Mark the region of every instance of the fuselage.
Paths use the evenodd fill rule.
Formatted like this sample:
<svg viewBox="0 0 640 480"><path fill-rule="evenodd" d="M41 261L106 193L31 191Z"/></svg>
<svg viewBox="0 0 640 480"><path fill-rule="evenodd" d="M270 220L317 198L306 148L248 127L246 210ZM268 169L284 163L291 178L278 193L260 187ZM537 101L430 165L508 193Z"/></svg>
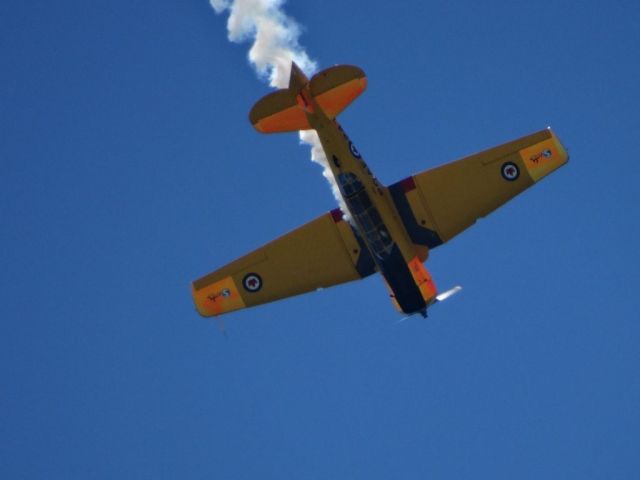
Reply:
<svg viewBox="0 0 640 480"><path fill-rule="evenodd" d="M328 118L308 93L303 90L301 95L306 107L306 112L310 125L317 131L329 165L351 217L351 221L371 254L378 269L385 279L391 294L402 311L408 314L419 313L425 314L427 305L408 267L409 262L416 257L415 249L408 236L391 201L387 189L380 184L370 170L357 149L335 119Z"/></svg>

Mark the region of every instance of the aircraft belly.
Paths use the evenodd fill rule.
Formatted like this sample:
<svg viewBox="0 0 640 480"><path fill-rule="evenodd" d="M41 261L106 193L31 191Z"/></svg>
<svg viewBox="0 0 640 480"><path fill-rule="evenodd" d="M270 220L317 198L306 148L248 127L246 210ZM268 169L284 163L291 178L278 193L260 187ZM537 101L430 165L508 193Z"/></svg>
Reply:
<svg viewBox="0 0 640 480"><path fill-rule="evenodd" d="M399 246L369 195L364 186L357 176L351 173L337 175L338 184L346 204L356 224L359 235L362 239L392 292L395 299L402 311L409 314L424 310L427 306L422 294L416 283Z"/></svg>
<svg viewBox="0 0 640 480"><path fill-rule="evenodd" d="M379 268L389 287L392 291L396 301L404 313L411 314L424 310L427 306L419 289L415 282L400 250L396 244L388 257L378 262Z"/></svg>
<svg viewBox="0 0 640 480"><path fill-rule="evenodd" d="M417 254L399 219L395 220L391 205L358 151L346 134L335 121L330 121L320 111L308 115L310 125L318 132L330 168L351 216L357 228L360 237L369 251L376 265L388 284L395 300L402 311L408 314L424 311L427 305L410 269L408 264Z"/></svg>

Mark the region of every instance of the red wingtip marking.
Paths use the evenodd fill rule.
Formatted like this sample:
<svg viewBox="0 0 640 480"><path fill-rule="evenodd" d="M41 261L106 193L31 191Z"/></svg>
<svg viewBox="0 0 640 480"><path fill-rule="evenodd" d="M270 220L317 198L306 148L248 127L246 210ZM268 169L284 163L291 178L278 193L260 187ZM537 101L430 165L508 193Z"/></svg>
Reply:
<svg viewBox="0 0 640 480"><path fill-rule="evenodd" d="M343 220L343 212L338 207L330 212L335 223L338 223Z"/></svg>
<svg viewBox="0 0 640 480"><path fill-rule="evenodd" d="M413 177L408 177L404 179L400 182L400 184L402 189L405 193L410 191L416 188L415 182Z"/></svg>

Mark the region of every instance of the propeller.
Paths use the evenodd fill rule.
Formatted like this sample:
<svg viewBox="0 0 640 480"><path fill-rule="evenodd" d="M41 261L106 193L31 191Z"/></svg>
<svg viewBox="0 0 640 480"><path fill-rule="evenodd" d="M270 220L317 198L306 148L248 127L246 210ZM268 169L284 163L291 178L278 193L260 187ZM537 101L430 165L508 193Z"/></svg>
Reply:
<svg viewBox="0 0 640 480"><path fill-rule="evenodd" d="M457 293L462 290L462 286L456 286L448 290L437 295L433 301L430 305L434 305L435 304L443 301L449 298ZM420 311L406 316L402 318L395 323L396 325L401 323L405 321L413 316L417 314L421 314L425 318L427 318L426 309L424 311Z"/></svg>
<svg viewBox="0 0 640 480"><path fill-rule="evenodd" d="M434 302L435 303L443 301L449 298L457 293L462 290L462 286L456 286L444 292L437 295Z"/></svg>

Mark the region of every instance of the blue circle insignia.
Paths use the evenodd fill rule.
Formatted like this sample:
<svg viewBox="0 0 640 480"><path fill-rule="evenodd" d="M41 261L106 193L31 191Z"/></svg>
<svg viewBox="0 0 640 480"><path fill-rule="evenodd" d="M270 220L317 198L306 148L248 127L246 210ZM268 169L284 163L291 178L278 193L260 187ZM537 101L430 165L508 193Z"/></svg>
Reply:
<svg viewBox="0 0 640 480"><path fill-rule="evenodd" d="M511 162L507 162L502 165L501 169L501 173L503 178L508 181L512 181L516 180L519 176L519 168L515 163Z"/></svg>

